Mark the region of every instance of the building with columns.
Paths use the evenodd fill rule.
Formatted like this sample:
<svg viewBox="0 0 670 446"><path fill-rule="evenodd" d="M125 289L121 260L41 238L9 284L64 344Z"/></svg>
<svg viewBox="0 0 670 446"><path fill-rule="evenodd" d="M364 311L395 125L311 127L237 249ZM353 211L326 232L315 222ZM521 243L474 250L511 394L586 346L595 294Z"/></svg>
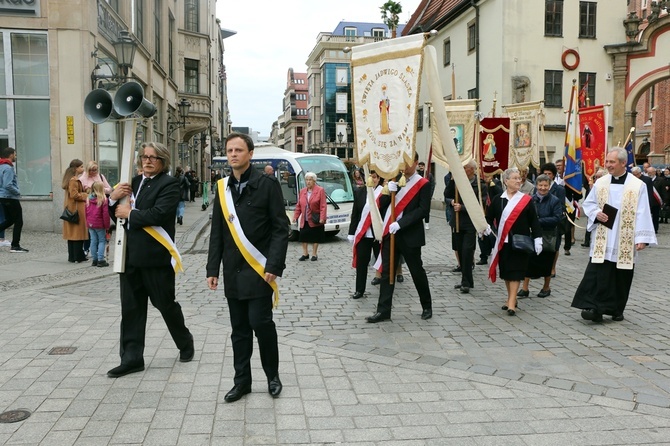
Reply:
<svg viewBox="0 0 670 446"><path fill-rule="evenodd" d="M25 228L33 230L60 231L64 192L60 186L63 173L71 159L96 160L111 185L118 181L121 155L121 124L113 118L94 125L84 115L84 100L93 89L102 88L113 96L126 79L137 82L144 88L143 97L155 105L158 112L151 117L139 120L134 140L136 147L143 141L157 141L167 146L172 154L172 166L189 165L202 180L208 180L211 153L225 134L225 125L229 120L225 95L225 69L223 65L223 39L235 33L223 33L215 16L215 0L184 0L177 2L166 0L24 0L3 3L0 7L0 39L2 78L0 106L0 147L8 145L17 148L18 158L16 165L24 212ZM114 47L126 30L136 46L131 68L122 69ZM183 101L190 103L188 117L184 119L178 112L178 104Z"/></svg>

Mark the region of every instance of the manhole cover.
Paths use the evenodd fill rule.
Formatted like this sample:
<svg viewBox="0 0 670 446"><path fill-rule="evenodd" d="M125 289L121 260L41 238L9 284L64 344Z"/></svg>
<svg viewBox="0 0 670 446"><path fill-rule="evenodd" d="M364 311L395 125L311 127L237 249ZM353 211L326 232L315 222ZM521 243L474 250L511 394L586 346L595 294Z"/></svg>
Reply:
<svg viewBox="0 0 670 446"><path fill-rule="evenodd" d="M30 417L31 413L27 410L10 410L12 411L7 411L3 413L0 413L0 423L12 423L22 421Z"/></svg>
<svg viewBox="0 0 670 446"><path fill-rule="evenodd" d="M68 355L74 353L75 350L76 352L77 347L55 347L50 350L48 354L51 355Z"/></svg>

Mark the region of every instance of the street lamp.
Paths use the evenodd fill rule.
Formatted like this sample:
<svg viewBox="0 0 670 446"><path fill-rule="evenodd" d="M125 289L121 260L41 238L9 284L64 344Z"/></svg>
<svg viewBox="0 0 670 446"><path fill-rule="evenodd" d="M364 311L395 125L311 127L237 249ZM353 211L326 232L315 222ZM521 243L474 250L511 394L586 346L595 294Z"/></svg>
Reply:
<svg viewBox="0 0 670 446"><path fill-rule="evenodd" d="M344 136L341 131L337 134L337 137L340 144L342 143L343 137Z"/></svg>
<svg viewBox="0 0 670 446"><path fill-rule="evenodd" d="M191 104L189 101L184 98L183 97L177 105L178 112L179 118L175 116L171 113L168 114L168 119L167 123L169 134L173 133L177 129L181 127L185 127L187 123L186 119L189 115Z"/></svg>
<svg viewBox="0 0 670 446"><path fill-rule="evenodd" d="M634 41L634 40L638 33L639 23L640 25L640 20L635 11L630 12L627 18L623 20L623 24L625 28L626 35L629 42Z"/></svg>
<svg viewBox="0 0 670 446"><path fill-rule="evenodd" d="M127 30L120 30L118 39L112 43L115 52L117 65L117 73L105 62L113 74L107 75L98 74L97 71L101 68L99 63L98 52L98 46L91 54L92 57L96 57L97 61L96 65L91 74L93 85L100 80L110 80L115 81L117 85L124 82L127 78L129 69L133 67L133 62L137 47L137 43Z"/></svg>

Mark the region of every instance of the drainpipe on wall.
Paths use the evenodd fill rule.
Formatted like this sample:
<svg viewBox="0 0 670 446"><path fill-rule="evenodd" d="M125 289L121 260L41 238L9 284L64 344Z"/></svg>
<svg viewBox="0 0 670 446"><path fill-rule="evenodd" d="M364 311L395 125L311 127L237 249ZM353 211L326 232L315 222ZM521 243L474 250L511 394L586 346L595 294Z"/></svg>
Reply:
<svg viewBox="0 0 670 446"><path fill-rule="evenodd" d="M477 4L478 0L471 0L471 4L475 12L475 32L476 30L475 40L476 74L475 78L476 84L476 91L477 97L480 97L480 56L479 52L480 42L479 35L480 31L479 20L479 7ZM476 110L479 111L479 101L477 101L476 106Z"/></svg>

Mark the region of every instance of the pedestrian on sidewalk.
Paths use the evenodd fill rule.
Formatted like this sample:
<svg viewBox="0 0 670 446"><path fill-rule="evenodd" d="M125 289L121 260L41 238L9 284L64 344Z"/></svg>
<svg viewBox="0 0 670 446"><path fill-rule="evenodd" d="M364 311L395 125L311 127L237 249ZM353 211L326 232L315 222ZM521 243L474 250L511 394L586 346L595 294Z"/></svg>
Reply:
<svg viewBox="0 0 670 446"><path fill-rule="evenodd" d="M268 391L272 397L277 398L282 390L282 384L278 375L279 357L276 326L273 320L273 294L278 298L276 280L283 273L288 245L288 228L280 185L276 177L262 174L251 165L254 147L252 139L246 134L232 133L226 139L225 144L228 163L232 169L232 175L220 180L211 221L211 230L206 274L208 289L217 290L220 267L224 258L223 270L224 290L229 309L232 331L231 336L234 358L234 387L224 396L225 402L234 402L251 392L252 376L250 363L253 351L253 334L257 338L262 366L268 382Z"/></svg>
<svg viewBox="0 0 670 446"><path fill-rule="evenodd" d="M179 181L166 173L170 170L170 151L160 143L144 142L139 152L138 162L142 167L142 175L135 176L130 183L119 183L110 196L110 210L115 217L127 219L125 227L117 226L117 230L126 230L125 271L120 274L121 319L120 336L120 365L108 371L108 377L115 378L145 370L144 357L148 300L159 310L178 349L180 362L190 362L195 354L193 336L185 325L182 309L175 297L175 274L181 267L181 258L174 243L176 210L179 202ZM122 198L132 196L135 201L130 203L118 203Z"/></svg>
<svg viewBox="0 0 670 446"><path fill-rule="evenodd" d="M83 161L74 158L70 163L64 174L61 187L65 190L64 205L69 211L78 213L79 218L77 224L63 220L63 239L67 240L68 248L68 261L72 263L80 263L87 260L84 250L84 241L89 239L86 221L86 209L85 204L88 196L84 189L79 177L84 171Z"/></svg>
<svg viewBox="0 0 670 446"><path fill-rule="evenodd" d="M189 197L190 182L186 177L182 168L179 165L176 169L176 177L179 181L180 193L180 197L178 206L177 211L177 222L179 225L183 225L183 219L185 208L185 203Z"/></svg>
<svg viewBox="0 0 670 446"><path fill-rule="evenodd" d="M86 203L86 217L91 245L92 266L103 267L110 266L105 259L106 239L106 232L110 226L110 220L108 208L108 201L105 195L103 182L94 182L91 187L91 192Z"/></svg>
<svg viewBox="0 0 670 446"><path fill-rule="evenodd" d="M0 231L0 247L10 247L12 243L7 240L5 240L5 230L1 230L3 231ZM4 223L5 219L4 216L4 208L0 203L0 224Z"/></svg>
<svg viewBox="0 0 670 446"><path fill-rule="evenodd" d="M24 253L29 251L20 246L20 241L23 224L22 209L20 203L20 193L16 173L14 169L14 163L17 157L15 148L7 147L0 151L0 204L3 208L5 222L0 223L0 231L4 231L13 225L13 238L11 243L10 252L15 253Z"/></svg>

